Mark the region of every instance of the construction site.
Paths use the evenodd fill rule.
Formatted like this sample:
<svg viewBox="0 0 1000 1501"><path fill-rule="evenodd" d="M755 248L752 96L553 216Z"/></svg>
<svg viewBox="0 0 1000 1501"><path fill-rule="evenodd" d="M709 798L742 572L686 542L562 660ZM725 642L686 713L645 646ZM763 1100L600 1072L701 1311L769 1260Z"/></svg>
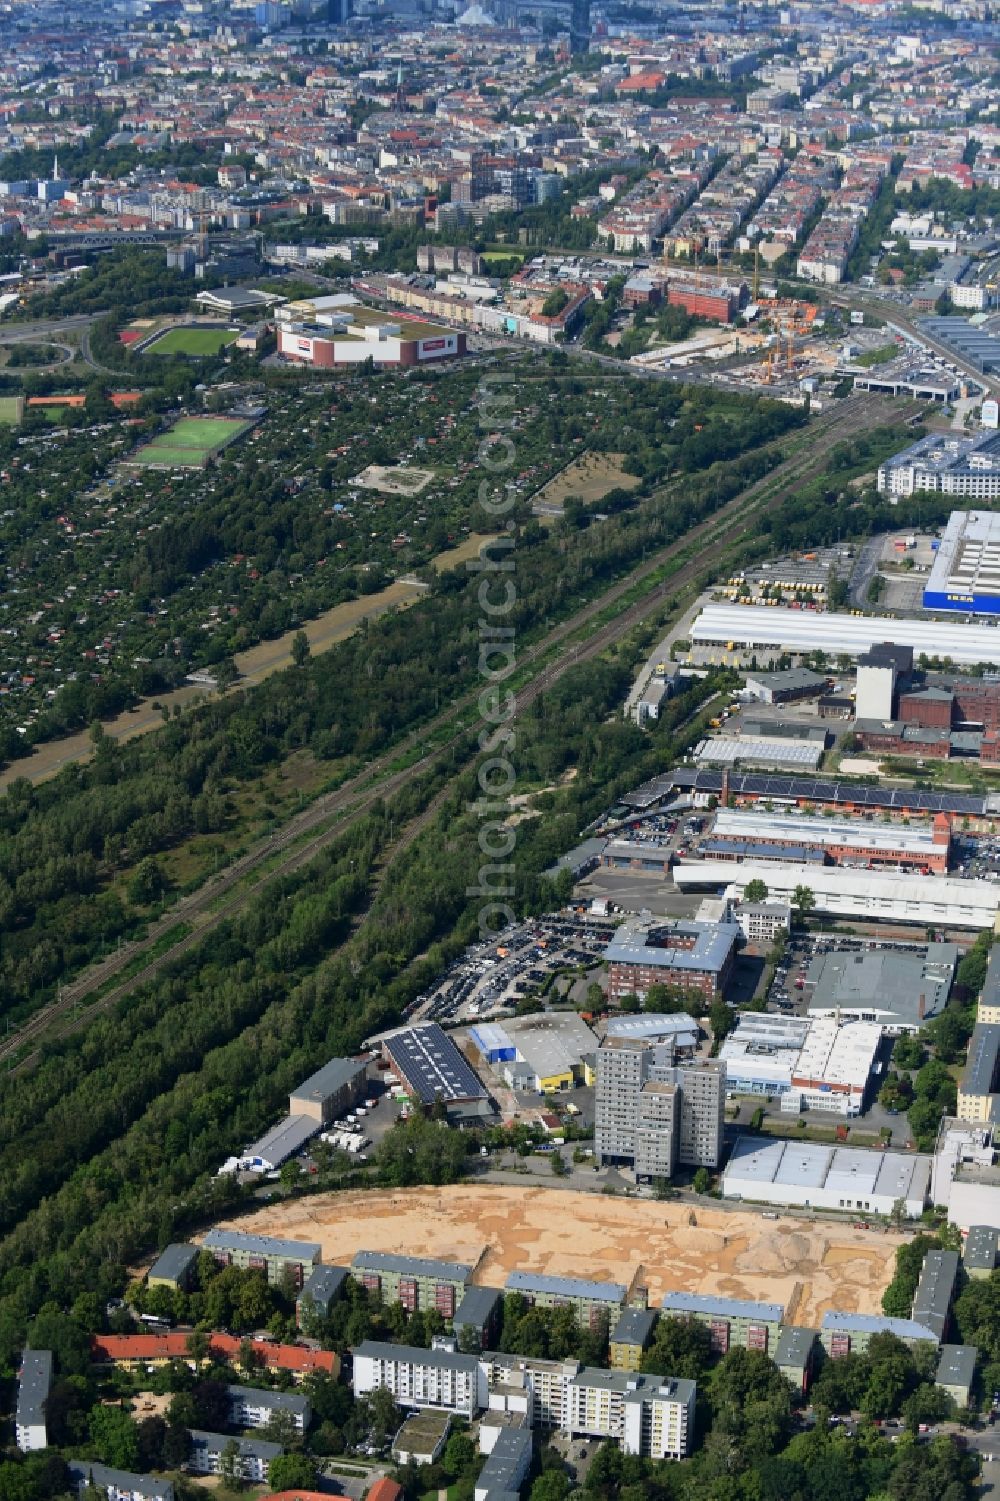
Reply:
<svg viewBox="0 0 1000 1501"><path fill-rule="evenodd" d="M896 1234L781 1216L765 1220L759 1213L630 1199L543 1187L457 1185L320 1195L273 1205L226 1225L254 1233L320 1243L325 1263L347 1265L358 1250L375 1250L454 1260L473 1265L475 1284L501 1288L513 1270L644 1285L651 1306L658 1306L666 1291L683 1291L781 1303L789 1322L816 1328L827 1310L878 1314L901 1238Z"/></svg>

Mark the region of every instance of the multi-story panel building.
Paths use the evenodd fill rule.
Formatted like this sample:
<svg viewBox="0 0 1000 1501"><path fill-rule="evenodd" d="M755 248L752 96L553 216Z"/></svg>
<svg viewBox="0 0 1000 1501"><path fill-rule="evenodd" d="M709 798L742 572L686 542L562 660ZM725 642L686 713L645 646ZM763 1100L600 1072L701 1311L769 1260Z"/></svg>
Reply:
<svg viewBox="0 0 1000 1501"><path fill-rule="evenodd" d="M725 1092L725 1069L716 1061L675 1063L673 1044L640 1038L609 1036L598 1051L595 1105L595 1154L598 1161L631 1163L640 1178L670 1177L678 1165L716 1167L720 1161L723 1141Z"/></svg>
<svg viewBox="0 0 1000 1501"><path fill-rule="evenodd" d="M53 1360L51 1352L24 1349L18 1379L18 1393L15 1420L16 1441L18 1449L24 1452L46 1449L48 1442L45 1405L48 1398L52 1380Z"/></svg>
<svg viewBox="0 0 1000 1501"><path fill-rule="evenodd" d="M863 1354L875 1335L889 1332L911 1347L927 1342L937 1345L938 1341L933 1331L911 1319L904 1319L885 1316L827 1311L823 1316L819 1339L826 1353L834 1358L852 1353Z"/></svg>
<svg viewBox="0 0 1000 1501"><path fill-rule="evenodd" d="M304 1434L310 1422L311 1407L307 1397L298 1393L259 1389L238 1385L227 1385L226 1391L230 1407L229 1418L231 1424L236 1427L257 1429L266 1427L273 1415L278 1412L286 1413L292 1418L297 1431Z"/></svg>
<svg viewBox="0 0 1000 1501"><path fill-rule="evenodd" d="M223 1469L223 1452L229 1444L235 1442L239 1448L236 1465L238 1477L248 1483L259 1484L266 1481L270 1462L285 1452L280 1444L244 1437L234 1439L230 1436L199 1430L191 1430L188 1463L189 1469L196 1474L219 1475Z"/></svg>
<svg viewBox="0 0 1000 1501"><path fill-rule="evenodd" d="M785 1313L780 1305L716 1296L673 1291L664 1296L662 1306L664 1316L693 1319L708 1327L714 1349L722 1354L737 1346L768 1353L775 1350Z"/></svg>
<svg viewBox="0 0 1000 1501"><path fill-rule="evenodd" d="M486 1379L477 1357L446 1349L423 1349L373 1341L365 1341L354 1350L352 1386L356 1397L381 1388L388 1389L401 1407L444 1409L471 1418L486 1405Z"/></svg>
<svg viewBox="0 0 1000 1501"><path fill-rule="evenodd" d="M296 1300L296 1322L301 1329L307 1311L322 1319L328 1319L331 1307L341 1294L348 1276L348 1271L344 1267L320 1266L315 1268L304 1284Z"/></svg>
<svg viewBox="0 0 1000 1501"><path fill-rule="evenodd" d="M580 1324L591 1328L606 1327L625 1301L627 1289L623 1284L598 1282L522 1271L513 1271L508 1276L505 1286L508 1293L518 1293L530 1304L545 1307L573 1306Z"/></svg>
<svg viewBox="0 0 1000 1501"><path fill-rule="evenodd" d="M447 1319L452 1318L471 1278L472 1268L463 1264L389 1253L361 1250L352 1259L351 1273L373 1298L387 1305L398 1302L409 1312L432 1309Z"/></svg>
<svg viewBox="0 0 1000 1501"><path fill-rule="evenodd" d="M973 1031L966 1062L958 1087L956 1115L959 1120L974 1123L987 1123L992 1120L1000 1078L1000 1025L977 1023Z"/></svg>
<svg viewBox="0 0 1000 1501"><path fill-rule="evenodd" d="M562 1361L487 1351L479 1357L489 1391L502 1386L523 1388L531 1397L530 1422L534 1428L561 1428L565 1422L568 1386L580 1369L580 1363L574 1360Z"/></svg>
<svg viewBox="0 0 1000 1501"><path fill-rule="evenodd" d="M682 1459L689 1451L694 1418L695 1383L687 1380L671 1380L659 1375L586 1368L579 1371L567 1385L565 1429L571 1436L617 1439L625 1452L660 1459Z"/></svg>
<svg viewBox="0 0 1000 1501"><path fill-rule="evenodd" d="M197 1247L182 1243L175 1243L168 1246L155 1261L147 1276L148 1287L164 1286L172 1290L188 1288L192 1282L199 1252Z"/></svg>
<svg viewBox="0 0 1000 1501"><path fill-rule="evenodd" d="M611 1331L609 1342L611 1369L626 1371L638 1371L643 1353L652 1340L659 1317L654 1309L626 1308L622 1313L617 1323Z"/></svg>
<svg viewBox="0 0 1000 1501"><path fill-rule="evenodd" d="M158 1477L117 1470L92 1461L74 1459L67 1462L71 1489L79 1495L92 1488L105 1493L110 1501L174 1501L174 1488L172 1482Z"/></svg>
<svg viewBox="0 0 1000 1501"><path fill-rule="evenodd" d="M499 1289L474 1286L468 1286L453 1317L452 1327L460 1348L480 1350L488 1348L495 1342L500 1330L503 1295Z"/></svg>
<svg viewBox="0 0 1000 1501"><path fill-rule="evenodd" d="M321 1260L321 1245L313 1243L302 1243L221 1228L215 1228L208 1232L203 1241L204 1249L209 1250L220 1264L237 1266L245 1270L262 1270L270 1283L278 1282L287 1269L299 1289Z"/></svg>

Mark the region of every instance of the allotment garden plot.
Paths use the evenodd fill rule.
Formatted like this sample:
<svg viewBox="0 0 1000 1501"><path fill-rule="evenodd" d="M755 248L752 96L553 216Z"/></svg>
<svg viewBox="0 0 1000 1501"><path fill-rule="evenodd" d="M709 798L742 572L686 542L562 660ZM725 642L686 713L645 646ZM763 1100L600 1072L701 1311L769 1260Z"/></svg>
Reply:
<svg viewBox="0 0 1000 1501"><path fill-rule="evenodd" d="M158 435L132 455L128 462L145 468L202 468L211 459L243 435L254 424L242 419L218 417L181 417L168 432Z"/></svg>

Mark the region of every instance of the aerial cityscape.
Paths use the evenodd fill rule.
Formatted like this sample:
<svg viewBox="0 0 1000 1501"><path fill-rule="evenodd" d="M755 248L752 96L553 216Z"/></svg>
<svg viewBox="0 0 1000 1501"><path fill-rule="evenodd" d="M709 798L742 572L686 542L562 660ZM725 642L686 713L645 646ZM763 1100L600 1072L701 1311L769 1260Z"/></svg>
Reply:
<svg viewBox="0 0 1000 1501"><path fill-rule="evenodd" d="M219 0L0 1L0 1501L711 1501L1000 1501L1000 18L991 0Z"/></svg>

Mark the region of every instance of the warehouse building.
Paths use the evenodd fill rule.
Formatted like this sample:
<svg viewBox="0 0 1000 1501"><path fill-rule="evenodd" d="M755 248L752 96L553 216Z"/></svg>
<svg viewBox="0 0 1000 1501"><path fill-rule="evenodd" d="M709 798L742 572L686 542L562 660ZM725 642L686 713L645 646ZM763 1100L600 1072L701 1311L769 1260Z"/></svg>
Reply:
<svg viewBox="0 0 1000 1501"><path fill-rule="evenodd" d="M518 1270L508 1273L505 1285L505 1292L519 1294L530 1306L549 1307L572 1307L581 1325L595 1329L610 1322L611 1318L624 1303L627 1291L623 1284L593 1281Z"/></svg>
<svg viewBox="0 0 1000 1501"><path fill-rule="evenodd" d="M79 1496L94 1490L104 1493L109 1501L174 1501L174 1487L172 1482L157 1476L139 1474L116 1469L88 1460L71 1459L67 1465L71 1489Z"/></svg>
<svg viewBox="0 0 1000 1501"><path fill-rule="evenodd" d="M207 1233L202 1243L204 1249L210 1251L218 1263L225 1266L234 1265L244 1270L263 1270L269 1282L277 1283L287 1271L293 1278L296 1288L300 1288L321 1260L321 1246L316 1243L302 1243L217 1227Z"/></svg>
<svg viewBox="0 0 1000 1501"><path fill-rule="evenodd" d="M741 1347L766 1353L775 1350L784 1318L784 1311L781 1305L706 1294L683 1292L670 1292L663 1297L662 1306L664 1317L691 1319L706 1326L711 1336L712 1348L723 1355L731 1348Z"/></svg>
<svg viewBox="0 0 1000 1501"><path fill-rule="evenodd" d="M785 865L746 861L737 865L723 861L703 860L674 866L674 881L681 890L705 889L724 892L728 900L740 900L751 880L764 880L772 900L792 903L797 886L806 886L813 892L816 912L868 921L912 923L922 927L992 930L1000 907L1000 894L995 884L985 880L968 880L937 877L932 881L915 874L882 870L878 873L798 863Z"/></svg>
<svg viewBox="0 0 1000 1501"><path fill-rule="evenodd" d="M890 1035L915 1032L945 1009L958 961L958 947L952 943L936 942L908 953L897 950L837 951L815 955L809 966L806 980L809 1016L839 1016L876 1023Z"/></svg>
<svg viewBox="0 0 1000 1501"><path fill-rule="evenodd" d="M971 1123L987 1123L995 1118L998 1091L1000 1087L1000 1025L977 1023L970 1040L966 1063L958 1087L956 1115L959 1120Z"/></svg>
<svg viewBox="0 0 1000 1501"><path fill-rule="evenodd" d="M910 787L847 782L829 777L795 777L784 775L736 771L729 773L679 766L668 773L654 778L620 799L624 805L642 810L670 802L678 796L689 796L696 807L706 807L712 799L730 806L760 807L765 813L774 809L815 808L829 816L885 814L894 819L918 818L931 819L940 812L952 820L984 821L991 825L1000 815L1000 796L993 793L977 794L945 787L934 791Z"/></svg>
<svg viewBox="0 0 1000 1501"><path fill-rule="evenodd" d="M804 1142L762 1142L757 1138L742 1137L736 1142L722 1180L722 1197L780 1206L846 1210L889 1216L901 1200L906 1218L920 1218L927 1201L932 1159L924 1155L827 1146Z"/></svg>
<svg viewBox="0 0 1000 1501"><path fill-rule="evenodd" d="M764 1013L741 1014L736 1029L725 1039L718 1058L725 1071L727 1094L779 1095L782 1109L796 1114L803 1110L824 1111L852 1117L863 1112L874 1072L882 1034L878 1024L827 1017L787 1017Z"/></svg>
<svg viewBox="0 0 1000 1501"><path fill-rule="evenodd" d="M321 1129L320 1124L313 1117L304 1115L288 1115L245 1150L236 1163L241 1170L266 1172L278 1169L287 1161L299 1154L307 1144Z"/></svg>
<svg viewBox="0 0 1000 1501"><path fill-rule="evenodd" d="M609 840L603 849L600 862L603 868L615 870L626 870L660 876L670 875L671 855L668 842L658 843L633 839L620 838Z"/></svg>
<svg viewBox="0 0 1000 1501"><path fill-rule="evenodd" d="M596 1036L576 1012L546 1012L496 1025L477 1026L470 1029L470 1036L482 1055L501 1072L510 1087L533 1092L565 1092L580 1084L593 1084L593 1055L597 1046Z"/></svg>
<svg viewBox="0 0 1000 1501"><path fill-rule="evenodd" d="M345 1113L365 1095L370 1079L370 1065L368 1061L349 1058L334 1058L304 1081L289 1097L289 1115L311 1118L319 1128L325 1126Z"/></svg>
<svg viewBox="0 0 1000 1501"><path fill-rule="evenodd" d="M776 704L817 697L826 690L829 679L806 668L791 668L772 672L753 671L747 675L744 691L763 703Z"/></svg>
<svg viewBox="0 0 1000 1501"><path fill-rule="evenodd" d="M363 1250L354 1255L351 1265L351 1274L373 1299L385 1305L400 1303L407 1312L433 1309L447 1319L452 1318L470 1280L473 1268L464 1264L398 1254Z"/></svg>
<svg viewBox="0 0 1000 1501"><path fill-rule="evenodd" d="M52 1382L53 1358L51 1351L27 1349L23 1351L18 1378L18 1392L15 1416L15 1432L17 1448L23 1452L42 1450L48 1446L46 1406Z"/></svg>
<svg viewBox="0 0 1000 1501"><path fill-rule="evenodd" d="M694 659L704 664L737 666L745 661L772 662L784 654L804 656L820 651L832 657L843 654L856 659L884 640L889 623L885 618L802 611L781 607L708 603L696 619L690 631ZM993 628L984 624L899 618L891 621L893 643L932 655L949 657L959 667L1000 664L1000 643Z"/></svg>
<svg viewBox="0 0 1000 1501"><path fill-rule="evenodd" d="M824 753L824 744L818 740L799 740L771 738L747 739L728 736L718 736L699 741L692 755L699 766L759 766L794 772L817 771Z"/></svg>
<svg viewBox="0 0 1000 1501"><path fill-rule="evenodd" d="M280 1444L248 1437L236 1437L198 1430L191 1430L187 1464L191 1472L203 1475L221 1475L223 1470L223 1453L230 1443L237 1444L236 1475L246 1483L256 1485L266 1482L270 1462L285 1452Z"/></svg>
<svg viewBox="0 0 1000 1501"><path fill-rule="evenodd" d="M923 607L993 615L1000 614L1000 516L990 510L953 511L941 539L923 594ZM988 498L1000 497L1000 436L996 433L987 433L975 439L957 440L962 446L961 467L976 471L983 484L992 482L995 493ZM905 454L891 461L890 481L907 471ZM943 465L953 475L956 467Z"/></svg>
<svg viewBox="0 0 1000 1501"><path fill-rule="evenodd" d="M193 1280L199 1253L198 1247L182 1243L175 1243L168 1246L155 1261L147 1276L147 1286L151 1288L159 1286L164 1286L172 1290L185 1290L190 1287Z"/></svg>
<svg viewBox="0 0 1000 1501"><path fill-rule="evenodd" d="M718 843L723 840L737 860L747 848L763 844L779 851L778 859L798 860L802 853L819 853L828 863L866 868L908 869L941 873L947 872L951 837L947 817L938 813L931 822L923 825L877 824L856 820L741 809L720 808L717 812L710 841L705 841L706 852L719 858Z"/></svg>
<svg viewBox="0 0 1000 1501"><path fill-rule="evenodd" d="M645 1351L652 1342L658 1321L658 1316L655 1310L639 1308L626 1308L622 1312L609 1337L609 1360L611 1369L625 1371L638 1371Z"/></svg>
<svg viewBox="0 0 1000 1501"><path fill-rule="evenodd" d="M683 1012L664 1014L644 1012L635 1014L617 1014L609 1017L606 1026L606 1038L627 1038L671 1044L677 1056L691 1055L697 1048L701 1032L699 1024L693 1017Z"/></svg>
<svg viewBox="0 0 1000 1501"><path fill-rule="evenodd" d="M386 1062L408 1094L421 1105L430 1106L438 1102L444 1104L450 1119L481 1119L492 1113L486 1090L458 1048L437 1023L431 1022L401 1029L383 1040L382 1051Z"/></svg>
<svg viewBox="0 0 1000 1501"><path fill-rule="evenodd" d="M399 1406L406 1408L436 1408L459 1414L470 1419L486 1405L486 1382L477 1357L446 1349L425 1349L367 1340L354 1349L352 1385L356 1398L378 1389L388 1389Z"/></svg>
<svg viewBox="0 0 1000 1501"><path fill-rule="evenodd" d="M953 350L964 360L971 364L983 375L1000 369L1000 340L985 328L957 315L930 317L922 320L922 327L931 338Z"/></svg>
<svg viewBox="0 0 1000 1501"><path fill-rule="evenodd" d="M617 1440L624 1452L657 1460L685 1458L690 1451L694 1428L696 1385L691 1380L665 1378L659 1375L584 1368L568 1382L564 1429L570 1436Z"/></svg>
<svg viewBox="0 0 1000 1501"><path fill-rule="evenodd" d="M936 1345L938 1341L932 1331L913 1320L866 1314L827 1311L823 1316L820 1332L820 1341L827 1354L836 1358L853 1353L864 1354L874 1336L889 1332L911 1348L927 1342Z"/></svg>
<svg viewBox="0 0 1000 1501"><path fill-rule="evenodd" d="M609 997L613 1002L632 992L643 998L651 985L661 984L696 988L710 1001L723 994L733 969L740 930L736 923L701 923L694 921L651 921L634 917L620 926L603 956L609 967Z"/></svg>
<svg viewBox="0 0 1000 1501"><path fill-rule="evenodd" d="M303 1319L309 1313L321 1319L328 1319L332 1306L342 1293L348 1274L346 1268L334 1266L317 1266L305 1282L296 1300L296 1315L298 1326L302 1327Z"/></svg>

